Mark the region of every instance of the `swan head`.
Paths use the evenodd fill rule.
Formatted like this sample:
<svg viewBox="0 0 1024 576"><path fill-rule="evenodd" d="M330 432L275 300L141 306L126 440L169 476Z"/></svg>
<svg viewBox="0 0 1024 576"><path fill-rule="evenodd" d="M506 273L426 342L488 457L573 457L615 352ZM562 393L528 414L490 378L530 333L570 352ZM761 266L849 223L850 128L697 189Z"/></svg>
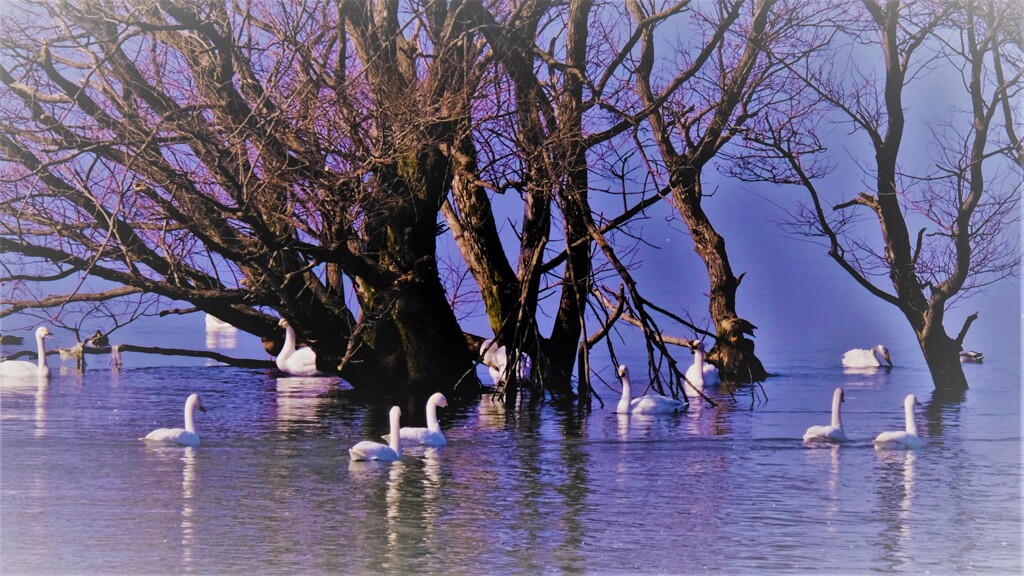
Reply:
<svg viewBox="0 0 1024 576"><path fill-rule="evenodd" d="M50 337L54 336L50 332L45 326L42 326L36 329L36 338L41 339Z"/></svg>
<svg viewBox="0 0 1024 576"><path fill-rule="evenodd" d="M703 342L695 339L695 340L688 341L687 345L690 349L692 353L696 354L698 351L706 354L706 349Z"/></svg>
<svg viewBox="0 0 1024 576"><path fill-rule="evenodd" d="M914 394L909 394L905 399L905 407L909 410L913 410L914 406L923 406L921 402L918 400Z"/></svg>
<svg viewBox="0 0 1024 576"><path fill-rule="evenodd" d="M843 389L838 387L835 391L834 396L835 397L837 398L839 402L845 402L845 393Z"/></svg>
<svg viewBox="0 0 1024 576"><path fill-rule="evenodd" d="M629 376L629 372L627 367L623 364L618 367L618 374L620 378L628 378Z"/></svg>
<svg viewBox="0 0 1024 576"><path fill-rule="evenodd" d="M872 349L878 354L881 355L891 368L893 365L891 358L890 353L887 348L883 345L879 344Z"/></svg>
<svg viewBox="0 0 1024 576"><path fill-rule="evenodd" d="M198 394L193 393L189 397L187 401L193 408L205 413L206 411Z"/></svg>
<svg viewBox="0 0 1024 576"><path fill-rule="evenodd" d="M433 394L427 402L433 402L436 406L441 407L447 407L447 402L446 398L442 393L438 392Z"/></svg>
<svg viewBox="0 0 1024 576"><path fill-rule="evenodd" d="M279 318L278 326L284 328L288 328L289 324L287 320L283 318L281 318L280 320Z"/></svg>

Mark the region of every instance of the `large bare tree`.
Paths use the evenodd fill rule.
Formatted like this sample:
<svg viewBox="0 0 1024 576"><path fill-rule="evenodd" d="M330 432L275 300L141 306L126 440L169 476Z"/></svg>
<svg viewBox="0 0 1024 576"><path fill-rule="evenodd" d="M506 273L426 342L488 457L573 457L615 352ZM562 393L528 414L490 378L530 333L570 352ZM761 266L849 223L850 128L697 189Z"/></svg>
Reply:
<svg viewBox="0 0 1024 576"><path fill-rule="evenodd" d="M397 3L100 1L15 3L3 15L0 61L1 101L0 249L31 268L38 262L58 270L79 269L104 280L191 304L252 333L270 335L275 329L274 311L287 319L317 352L320 369L341 373L357 387L462 390L474 359L444 293L435 259L438 215L454 174L447 148L457 142L472 77L466 74L479 51L465 3Z"/></svg>
<svg viewBox="0 0 1024 576"><path fill-rule="evenodd" d="M812 199L796 223L800 231L825 239L831 258L870 293L901 310L915 332L937 390L958 393L969 387L957 355L976 313L969 316L956 335L947 333L944 323L947 308L958 299L1018 271L1021 182L1020 143L1015 132L1020 123L1018 106L1024 72L1019 34L1024 12L1019 2L907 3L864 0L859 11L836 11L829 48L808 61L809 66L791 69L808 91L788 119L767 127L762 137L749 140L765 154L746 166L763 177L803 185ZM820 178L840 161L834 154L822 159L829 137L819 133L824 117L851 127L847 138L865 138L867 152L856 165L870 175L863 192L821 190ZM916 116L907 92L933 74L952 72L952 81L927 96L929 104L943 103L942 116ZM864 239L867 222L877 223L876 239ZM828 197L846 196L828 208ZM847 150L862 150L850 140Z"/></svg>

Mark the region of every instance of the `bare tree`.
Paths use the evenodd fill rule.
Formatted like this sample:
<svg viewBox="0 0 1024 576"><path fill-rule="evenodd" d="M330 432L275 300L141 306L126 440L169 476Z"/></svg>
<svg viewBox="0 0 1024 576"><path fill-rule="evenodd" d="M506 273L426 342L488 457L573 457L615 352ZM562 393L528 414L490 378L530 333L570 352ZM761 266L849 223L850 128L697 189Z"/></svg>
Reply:
<svg viewBox="0 0 1024 576"><path fill-rule="evenodd" d="M61 271L77 269L104 280L191 304L254 334L273 334L276 310L317 352L320 369L339 372L359 388L438 388L451 392L471 373L472 356L439 281L434 253L438 214L454 173L444 148L461 139L456 133L471 79L465 73L479 53L464 3L321 3L102 1L19 4L4 15L0 70L4 105L0 109L0 250Z"/></svg>
<svg viewBox="0 0 1024 576"><path fill-rule="evenodd" d="M849 18L837 11L831 49L792 71L809 90L795 122L779 122L748 141L765 154L746 166L761 177L800 184L808 191L812 203L801 211L796 226L805 233L824 238L831 257L868 292L900 309L914 330L938 391L961 392L968 386L957 355L975 314L971 315L954 338L947 333L944 324L946 309L959 298L1017 272L1020 260L1018 232L1021 185L1018 142L1013 127L1021 122L1010 102L1019 97L1023 70L1018 34L1023 8L1017 2L913 3L863 1L863 10ZM865 190L826 209L826 191L819 190L818 178L832 169L837 161L834 155L822 163L823 141L814 126L830 115L853 127L849 137L866 137L869 153L862 163L873 177ZM950 120L928 122L932 154L924 161L905 150L913 125L906 100L908 86L939 68L961 72L963 93L949 103ZM876 45L881 52L878 75L873 73L863 54ZM863 240L864 222L878 222L878 242ZM853 68L828 66L829 62L853 60Z"/></svg>

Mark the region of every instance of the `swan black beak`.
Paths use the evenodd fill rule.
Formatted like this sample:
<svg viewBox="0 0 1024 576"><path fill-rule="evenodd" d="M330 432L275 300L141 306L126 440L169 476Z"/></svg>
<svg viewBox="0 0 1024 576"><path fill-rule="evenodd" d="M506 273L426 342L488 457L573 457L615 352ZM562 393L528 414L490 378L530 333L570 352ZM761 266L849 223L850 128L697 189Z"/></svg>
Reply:
<svg viewBox="0 0 1024 576"><path fill-rule="evenodd" d="M206 411L205 407L202 405L198 405L197 408L201 411L205 413Z"/></svg>

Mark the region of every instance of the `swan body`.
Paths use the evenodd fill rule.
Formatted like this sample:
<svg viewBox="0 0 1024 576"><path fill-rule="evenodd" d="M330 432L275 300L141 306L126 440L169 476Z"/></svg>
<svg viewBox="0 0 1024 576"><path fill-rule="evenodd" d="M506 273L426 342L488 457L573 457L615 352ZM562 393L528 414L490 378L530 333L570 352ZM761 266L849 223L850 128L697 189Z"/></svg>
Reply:
<svg viewBox="0 0 1024 576"><path fill-rule="evenodd" d="M655 394L645 395L631 400L630 393L630 381L628 369L625 365L621 365L618 370L622 385L622 395L616 409L618 414L665 414L683 411L687 406L686 402Z"/></svg>
<svg viewBox="0 0 1024 576"><path fill-rule="evenodd" d="M367 440L362 441L348 449L352 461L370 460L389 461L397 461L401 456L400 409L397 405L390 409L390 425L389 444L383 444Z"/></svg>
<svg viewBox="0 0 1024 576"><path fill-rule="evenodd" d="M842 366L846 368L870 368L887 366L891 367L893 366L889 352L886 347L880 344L870 349L855 349L845 352L842 358Z"/></svg>
<svg viewBox="0 0 1024 576"><path fill-rule="evenodd" d="M710 386L720 384L720 379L718 369L714 365L705 362L706 354L703 343L697 340L693 340L690 345L691 350L694 356L694 362L687 370L685 376L688 382L696 388L701 390L706 385Z"/></svg>
<svg viewBox="0 0 1024 576"><path fill-rule="evenodd" d="M845 402L845 395L842 388L836 388L833 397L831 424L827 426L823 425L812 426L808 428L803 437L803 441L807 443L820 442L847 442L848 440L842 425L840 409L842 403Z"/></svg>
<svg viewBox="0 0 1024 576"><path fill-rule="evenodd" d="M960 362L965 363L982 363L984 354L980 352L967 350L963 350L959 352L959 356Z"/></svg>
<svg viewBox="0 0 1024 576"><path fill-rule="evenodd" d="M238 329L229 323L207 313L205 316L205 327L207 331L235 331Z"/></svg>
<svg viewBox="0 0 1024 576"><path fill-rule="evenodd" d="M905 398L904 404L906 424L905 430L899 431L886 431L881 433L875 438L874 445L876 449L891 448L916 449L922 447L922 439L918 436L914 413L914 407L921 404L913 393Z"/></svg>
<svg viewBox="0 0 1024 576"><path fill-rule="evenodd" d="M400 437L403 444L408 443L417 444L432 447L441 447L446 446L447 442L439 423L437 416L437 407L447 407L446 397L438 391L429 397L426 406L427 427L400 427ZM386 441L390 441L390 434L382 436Z"/></svg>
<svg viewBox="0 0 1024 576"><path fill-rule="evenodd" d="M275 362L279 370L293 376L320 376L324 374L316 369L316 354L313 349L307 347L296 349L296 334L286 320L282 318L279 322L279 326L285 328L286 334L284 344L280 352L277 356Z"/></svg>
<svg viewBox="0 0 1024 576"><path fill-rule="evenodd" d="M16 360L12 360L0 362L0 379L6 380L11 379L23 379L27 377L40 377L45 378L49 376L50 371L46 363L46 355L44 339L53 336L47 328L40 326L36 331L37 352L38 358L36 363Z"/></svg>
<svg viewBox="0 0 1024 576"><path fill-rule="evenodd" d="M184 412L184 428L162 428L154 430L139 440L155 443L168 443L196 447L200 445L200 439L195 429L193 418L194 409L199 409L202 413L206 411L198 394L193 393L186 400Z"/></svg>
<svg viewBox="0 0 1024 576"><path fill-rule="evenodd" d="M505 346L496 346L495 339L487 339L482 344L480 349L481 363L489 367L489 373L496 387L504 383L507 378L506 374L508 367L508 353ZM529 356L521 353L517 365L517 379L522 380L528 380L532 372L532 362Z"/></svg>

